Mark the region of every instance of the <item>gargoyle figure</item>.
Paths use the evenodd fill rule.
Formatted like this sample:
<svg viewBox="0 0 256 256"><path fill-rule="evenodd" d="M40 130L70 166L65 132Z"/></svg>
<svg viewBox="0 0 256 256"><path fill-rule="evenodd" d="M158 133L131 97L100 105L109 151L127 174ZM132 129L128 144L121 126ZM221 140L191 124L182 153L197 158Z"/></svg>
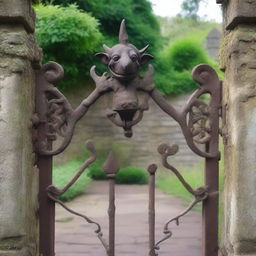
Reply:
<svg viewBox="0 0 256 256"><path fill-rule="evenodd" d="M91 70L91 75L95 82L97 88L105 88L114 91L112 106L112 109L108 111L107 115L115 124L124 128L125 134L128 138L132 136L131 127L141 120L143 111L148 109L147 100L142 104L139 104L139 100L137 94L137 90L141 90L148 91L153 89L152 74L153 76L153 68L151 65L148 71L143 77L139 77L138 75L140 68L151 60L154 57L145 53L149 46L144 47L143 49L139 50L133 45L128 42L128 36L126 30L125 21L123 20L120 27L119 38L119 43L111 48L105 45L103 45L105 52L96 54L97 57L106 65L107 65L110 72L109 74L105 74L101 77L97 76L95 72L95 65ZM118 122L117 118L117 112L120 118ZM135 117L136 113L139 113L136 119Z"/></svg>

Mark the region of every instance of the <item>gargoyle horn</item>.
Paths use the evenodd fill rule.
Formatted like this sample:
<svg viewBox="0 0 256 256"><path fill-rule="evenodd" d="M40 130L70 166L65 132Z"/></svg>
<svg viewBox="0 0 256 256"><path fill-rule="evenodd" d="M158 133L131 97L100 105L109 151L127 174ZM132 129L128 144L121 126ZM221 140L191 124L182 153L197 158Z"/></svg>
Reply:
<svg viewBox="0 0 256 256"><path fill-rule="evenodd" d="M105 52L109 54L111 52L111 48L104 44L103 47L105 51Z"/></svg>
<svg viewBox="0 0 256 256"><path fill-rule="evenodd" d="M125 20L122 20L120 27L119 36L119 40L120 44L128 44L128 35L126 29Z"/></svg>
<svg viewBox="0 0 256 256"><path fill-rule="evenodd" d="M149 47L149 45L148 45L143 48L144 49L139 50L140 54L146 53L145 52Z"/></svg>

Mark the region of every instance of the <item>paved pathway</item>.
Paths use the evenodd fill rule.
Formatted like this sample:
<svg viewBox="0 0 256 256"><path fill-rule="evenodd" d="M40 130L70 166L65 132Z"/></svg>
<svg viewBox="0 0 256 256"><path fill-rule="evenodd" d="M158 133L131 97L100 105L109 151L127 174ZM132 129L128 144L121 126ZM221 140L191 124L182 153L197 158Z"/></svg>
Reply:
<svg viewBox="0 0 256 256"><path fill-rule="evenodd" d="M123 185L117 185L116 190L116 256L123 256L134 255L143 256L148 256L148 249L147 200L148 202L147 186L141 186L133 185L129 186ZM73 217L62 208L57 205L56 214L56 256L102 256L106 255L101 245L94 232L94 226L88 224L82 219L78 217ZM172 225L173 237L162 245L158 256L199 256L201 249L201 226L200 213L194 211L182 219L179 227ZM106 182L93 182L88 189L86 194L79 197L67 204L71 208L88 216L93 218L102 224L104 236L107 237L107 230L108 187ZM156 192L156 210L157 208L156 216L157 220L156 229L157 238L162 237L162 229L165 222L182 211L186 206L178 199L162 193L158 189Z"/></svg>

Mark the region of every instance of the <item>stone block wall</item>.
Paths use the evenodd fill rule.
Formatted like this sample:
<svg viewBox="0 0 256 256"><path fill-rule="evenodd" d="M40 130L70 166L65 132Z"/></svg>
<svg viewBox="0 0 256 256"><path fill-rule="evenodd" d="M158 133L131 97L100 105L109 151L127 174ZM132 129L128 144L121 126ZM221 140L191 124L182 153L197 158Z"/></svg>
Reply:
<svg viewBox="0 0 256 256"><path fill-rule="evenodd" d="M187 146L178 124L166 114L151 100L149 110L144 112L144 116L141 122L133 128L133 138L126 138L123 134L123 130L110 122L105 115L105 107L103 103L103 99L101 99L91 107L86 115L77 125L71 145L66 149L64 153L56 157L55 158L55 163L59 164L81 155L84 148L85 141L89 139L93 141L100 152L102 149L107 150L115 149L120 153L123 164L139 166L145 168L153 162L160 163L160 158L156 148L162 143L177 144L180 146L180 151L177 155L173 157L173 162L187 167L191 167L200 160L200 157L196 156ZM89 93L80 89L79 91L65 94L73 106L74 107L78 106L82 100ZM171 97L166 99L178 109L180 109L185 104L190 94Z"/></svg>

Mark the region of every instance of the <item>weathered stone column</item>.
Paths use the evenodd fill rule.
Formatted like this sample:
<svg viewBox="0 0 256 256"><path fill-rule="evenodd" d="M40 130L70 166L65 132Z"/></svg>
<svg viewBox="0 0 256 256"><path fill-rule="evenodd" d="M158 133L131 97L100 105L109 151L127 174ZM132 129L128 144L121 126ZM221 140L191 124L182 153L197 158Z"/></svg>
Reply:
<svg viewBox="0 0 256 256"><path fill-rule="evenodd" d="M221 58L222 62L222 67L225 72L223 109L224 121L225 169L224 202L224 225L222 225L222 231L223 235L221 244L220 255L233 255L237 256L244 255L256 255L256 0L217 0L223 4L224 16L224 24L225 36L223 41Z"/></svg>
<svg viewBox="0 0 256 256"><path fill-rule="evenodd" d="M39 52L36 46L33 33L34 29L34 13L32 9L30 0L1 0L0 3L0 110L0 256L34 256L38 255L38 228L37 213L38 207L37 203L38 185L38 172L34 165L35 159L32 144L32 129L31 118L34 111L34 96L35 80L33 66L39 59Z"/></svg>

